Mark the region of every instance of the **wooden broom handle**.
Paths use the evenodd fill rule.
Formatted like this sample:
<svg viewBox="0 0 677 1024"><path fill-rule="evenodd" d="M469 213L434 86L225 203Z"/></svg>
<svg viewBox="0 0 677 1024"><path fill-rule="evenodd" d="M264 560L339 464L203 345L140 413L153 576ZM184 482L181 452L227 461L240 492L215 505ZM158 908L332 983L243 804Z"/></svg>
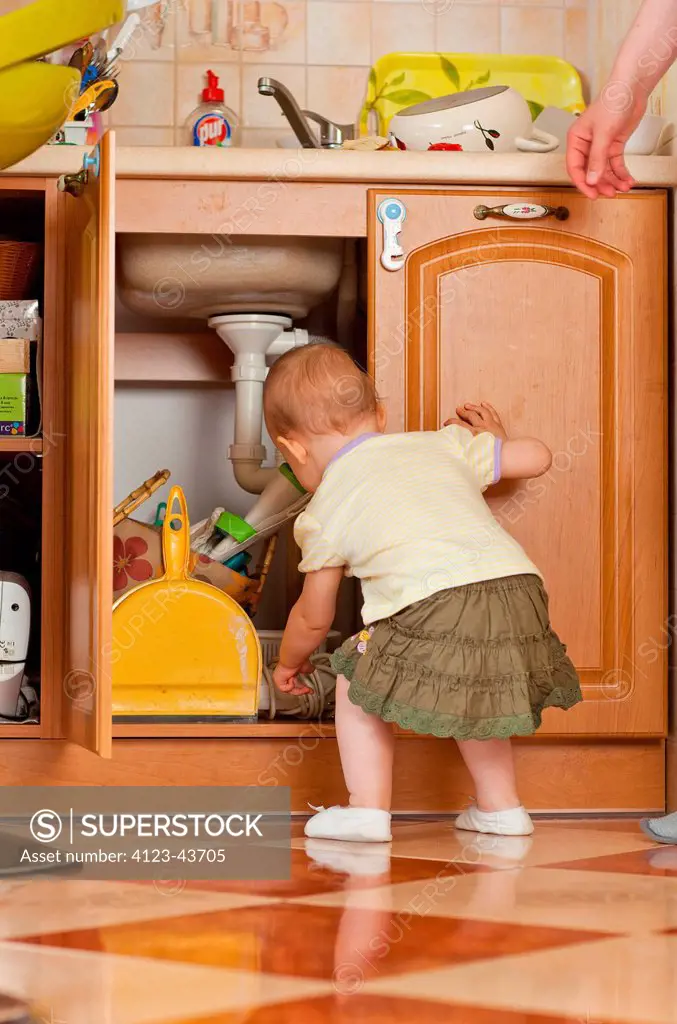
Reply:
<svg viewBox="0 0 677 1024"><path fill-rule="evenodd" d="M170 470L165 469L159 471L117 505L113 511L113 526L117 525L130 515L156 491L167 482L170 476Z"/></svg>

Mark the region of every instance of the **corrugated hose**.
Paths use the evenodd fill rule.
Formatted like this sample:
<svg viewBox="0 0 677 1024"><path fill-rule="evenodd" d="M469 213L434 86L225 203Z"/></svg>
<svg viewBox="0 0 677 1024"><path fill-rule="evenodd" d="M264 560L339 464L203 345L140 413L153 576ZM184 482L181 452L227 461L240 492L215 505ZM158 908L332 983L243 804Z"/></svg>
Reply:
<svg viewBox="0 0 677 1024"><path fill-rule="evenodd" d="M312 693L301 695L286 695L279 692L273 681L273 672L277 661L263 668L262 677L268 687L270 703L268 713L268 718L273 719L279 715L305 719L319 719L329 707L333 709L336 684L336 674L331 666L330 655L322 653L312 656L310 660L315 670L310 674L298 676L311 689Z"/></svg>

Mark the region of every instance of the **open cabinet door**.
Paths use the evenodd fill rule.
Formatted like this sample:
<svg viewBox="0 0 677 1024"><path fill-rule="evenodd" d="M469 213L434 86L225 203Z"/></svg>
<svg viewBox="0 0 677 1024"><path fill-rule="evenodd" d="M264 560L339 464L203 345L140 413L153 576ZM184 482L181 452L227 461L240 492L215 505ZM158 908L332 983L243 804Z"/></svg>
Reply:
<svg viewBox="0 0 677 1024"><path fill-rule="evenodd" d="M110 660L112 625L113 396L115 196L114 138L107 133L98 149L98 167L90 166L84 187L62 197L66 265L62 273L65 284L65 360L62 368L67 377L66 534L66 620L63 731L66 738L105 757L112 756L112 702Z"/></svg>

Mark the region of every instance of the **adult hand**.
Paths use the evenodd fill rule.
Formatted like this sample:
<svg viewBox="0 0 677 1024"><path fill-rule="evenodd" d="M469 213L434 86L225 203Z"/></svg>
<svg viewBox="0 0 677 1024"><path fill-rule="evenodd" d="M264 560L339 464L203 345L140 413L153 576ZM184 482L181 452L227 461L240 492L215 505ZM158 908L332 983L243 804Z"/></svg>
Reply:
<svg viewBox="0 0 677 1024"><path fill-rule="evenodd" d="M643 89L633 90L620 81L609 83L600 96L576 121L569 130L567 142L567 171L575 186L591 200L600 196L613 197L618 192L627 192L633 187L634 182L624 163L624 151L626 142L635 129L646 109L647 95Z"/></svg>

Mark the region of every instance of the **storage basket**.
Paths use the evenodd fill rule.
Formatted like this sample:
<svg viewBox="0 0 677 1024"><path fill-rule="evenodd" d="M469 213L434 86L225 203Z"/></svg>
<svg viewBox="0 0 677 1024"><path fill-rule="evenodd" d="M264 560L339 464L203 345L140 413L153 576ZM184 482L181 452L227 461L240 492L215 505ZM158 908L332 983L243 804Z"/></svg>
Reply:
<svg viewBox="0 0 677 1024"><path fill-rule="evenodd" d="M39 268L42 250L40 244L0 240L0 300L21 300L30 297L32 287Z"/></svg>

